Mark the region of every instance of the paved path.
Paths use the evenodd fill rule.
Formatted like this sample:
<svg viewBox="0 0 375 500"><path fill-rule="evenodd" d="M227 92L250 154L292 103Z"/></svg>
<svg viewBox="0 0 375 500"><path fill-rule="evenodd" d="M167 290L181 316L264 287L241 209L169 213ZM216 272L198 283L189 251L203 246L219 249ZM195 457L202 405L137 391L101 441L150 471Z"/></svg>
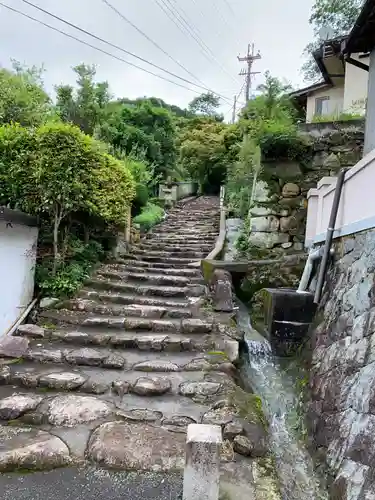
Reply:
<svg viewBox="0 0 375 500"><path fill-rule="evenodd" d="M0 471L41 469L89 463L114 469L161 472L180 470L184 467L186 431L188 425L195 422L221 425L225 441L223 459L230 480L236 469L245 485L250 481L252 471L246 463L239 470L237 454L261 458L266 449L264 429L242 390L240 406L237 397L240 391L235 382L236 371L233 364L238 348L236 329L230 326L230 315L216 316L207 300L203 279L199 268L191 265L206 256L214 246L219 230L219 200L212 197L202 197L185 205L179 205L170 211L167 219L117 260L104 264L86 283L76 298L41 312L37 325L23 325L18 331L13 359L0 358L0 452ZM25 477L25 481L37 481L46 476L37 474L34 479ZM61 478L73 472L55 472Z"/></svg>

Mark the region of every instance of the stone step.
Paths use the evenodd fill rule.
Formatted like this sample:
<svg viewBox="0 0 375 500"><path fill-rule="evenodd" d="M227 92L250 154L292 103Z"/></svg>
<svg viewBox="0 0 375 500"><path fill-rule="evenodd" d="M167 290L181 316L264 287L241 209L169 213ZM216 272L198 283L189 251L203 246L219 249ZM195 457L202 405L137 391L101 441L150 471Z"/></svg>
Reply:
<svg viewBox="0 0 375 500"><path fill-rule="evenodd" d="M84 375L91 373L95 375L96 381L110 381L119 380L131 382L142 376L151 377L155 375L168 377L168 374L181 374L185 378L191 378L194 373L202 374L212 372L220 372L230 375L234 367L229 362L213 360L212 356L194 352L154 352L112 350L104 348L76 347L69 345L63 350L56 347L31 347L23 358L17 358L17 364L2 365L0 372L0 385L10 384L18 386L31 387L46 386L45 381L39 381L41 374L74 373ZM62 387L55 386L49 388L58 389ZM181 375L177 378L182 379Z"/></svg>
<svg viewBox="0 0 375 500"><path fill-rule="evenodd" d="M193 232L197 233L200 232L212 232L219 226L212 224L205 224L203 225L196 222L195 223L187 224L176 222L177 223L168 222L170 223L165 222L158 226L158 230L164 229L173 230L177 233L186 234Z"/></svg>
<svg viewBox="0 0 375 500"><path fill-rule="evenodd" d="M148 251L148 253L140 252L142 253L134 253L124 254L122 257L126 260L131 260L138 261L136 260L147 261L157 263L157 267L161 267L160 264L165 264L169 266L172 265L184 267L189 264L201 259L194 258L178 257L171 257L156 255L150 255Z"/></svg>
<svg viewBox="0 0 375 500"><path fill-rule="evenodd" d="M180 226L176 228L172 227L168 227L157 226L157 229L153 230L151 234L154 235L162 234L163 235L170 235L183 236L187 238L192 237L206 237L204 236L213 237L217 237L218 231L213 230L213 227L207 228L206 230L191 228L192 229L187 229Z"/></svg>
<svg viewBox="0 0 375 500"><path fill-rule="evenodd" d="M191 335L182 333L178 334L169 333L169 334L151 333L147 331L129 332L109 332L106 328L98 329L80 327L79 330L73 330L68 328L55 330L46 330L46 338L51 339L57 347L61 343L79 346L104 346L119 349L135 349L143 351L159 352L163 351L172 352L200 352L209 351L215 347L215 340L213 334ZM38 340L37 344L40 347Z"/></svg>
<svg viewBox="0 0 375 500"><path fill-rule="evenodd" d="M190 301L171 297L165 298L151 297L122 293L118 293L107 291L93 290L86 288L82 288L78 294L79 297L86 299L93 300L105 303L109 303L131 305L146 305L165 308L184 308L188 311L189 303Z"/></svg>
<svg viewBox="0 0 375 500"><path fill-rule="evenodd" d="M125 282L142 282L146 281L150 284L154 285L179 286L184 286L192 282L192 278L180 276L156 275L158 274L144 273L122 272L117 270L113 270L102 268L97 271L96 276L100 278L104 278L112 280L117 280Z"/></svg>
<svg viewBox="0 0 375 500"><path fill-rule="evenodd" d="M192 312L188 307L182 308L157 306L132 303L125 305L117 304L110 302L99 301L81 298L77 298L62 302L60 308L75 311L81 311L85 312L111 316L131 316L145 318L161 319L162 318L188 318L192 317Z"/></svg>
<svg viewBox="0 0 375 500"><path fill-rule="evenodd" d="M158 250L148 250L133 246L129 251L131 255L136 255L141 256L142 259L147 260L153 260L157 259L161 260L174 258L191 260L204 258L209 252L191 251L185 251L173 252Z"/></svg>
<svg viewBox="0 0 375 500"><path fill-rule="evenodd" d="M85 285L96 289L123 292L128 292L145 296L145 295L167 297L176 297L185 298L188 291L186 287L174 287L151 285L139 285L132 283L124 283L117 281L94 278L86 280Z"/></svg>
<svg viewBox="0 0 375 500"><path fill-rule="evenodd" d="M160 275L173 276L182 276L194 278L201 278L202 276L200 269L188 268L182 268L178 269L174 268L150 267L149 264L144 262L139 265L135 262L133 260L126 264L117 264L105 266L110 270L117 270L121 272L143 273Z"/></svg>
<svg viewBox="0 0 375 500"><path fill-rule="evenodd" d="M179 243L167 243L163 242L150 240L145 241L140 243L137 247L141 249L154 251L154 250L158 251L169 252L173 253L176 252L201 252L208 253L212 250L213 246L211 244L201 243L192 244L187 242L178 244Z"/></svg>
<svg viewBox="0 0 375 500"><path fill-rule="evenodd" d="M168 349L155 351L142 339L138 341L137 346L146 345L147 349L122 349L123 345L130 341L121 336L117 340L114 335L111 339L112 345L90 347L86 346L75 346L61 341L55 342L48 339L39 339L30 343L28 350L24 355L17 358L17 364L20 365L20 360L42 364L48 363L59 365L88 366L93 366L103 369L139 372L168 372L210 370L212 364L206 359L205 354L181 349L169 351ZM167 335L159 338L159 343L166 339Z"/></svg>
<svg viewBox="0 0 375 500"><path fill-rule="evenodd" d="M13 421L19 418L19 422L36 425L46 424L63 425L62 418L58 419L68 409L73 412L75 407L82 415L81 408L94 401L85 401L78 396L66 394L70 392L101 395L100 401L108 401L112 410L125 410L131 415L133 408L161 411L163 416L170 416L174 413L183 415L187 412L199 421L207 407L202 396L216 396L219 400L225 388L233 384L231 378L223 372L212 371L210 372L188 371L149 373L103 370L96 367L80 367L44 365L27 362L22 365L2 368L0 374L1 379L0 419ZM58 395L62 403L59 407L59 414L56 414L56 421L44 421L47 409L41 400L51 401L54 395ZM18 393L36 397L37 403L25 408L25 403L21 411L17 412L17 399L15 395L15 387L23 388ZM6 404L1 404L4 397L12 397L10 413L5 412ZM200 396L201 403L191 401L194 396ZM75 425L86 421L75 418ZM92 420L109 416L101 415ZM129 416L129 420L138 420ZM39 411L35 411L37 406Z"/></svg>
<svg viewBox="0 0 375 500"><path fill-rule="evenodd" d="M111 263L116 264L128 266L128 265L133 266L140 266L146 268L153 268L177 270L182 269L189 269L189 264L191 264L190 258L188 263L184 262L181 263L179 259L177 263L163 262L159 262L145 261L140 258L139 259L132 255L125 255L124 257L119 257ZM191 267L192 270L197 270L197 268Z"/></svg>
<svg viewBox="0 0 375 500"><path fill-rule="evenodd" d="M184 244L188 243L189 245L197 243L214 244L217 238L217 235L208 237L204 235L200 237L196 236L191 237L185 236L181 236L177 234L175 235L169 235L165 233L161 233L159 234L150 232L145 234L141 241L144 242L151 240L152 242L156 242L172 244Z"/></svg>
<svg viewBox="0 0 375 500"><path fill-rule="evenodd" d="M58 310L49 310L41 312L40 317L42 322L45 320L51 321L55 324L68 324L94 328L101 327L109 329L116 329L130 331L138 330L145 331L151 331L161 333L170 333L201 334L210 333L213 329L213 323L196 318L170 319L160 319L133 317L97 315L80 311L72 311L64 309Z"/></svg>

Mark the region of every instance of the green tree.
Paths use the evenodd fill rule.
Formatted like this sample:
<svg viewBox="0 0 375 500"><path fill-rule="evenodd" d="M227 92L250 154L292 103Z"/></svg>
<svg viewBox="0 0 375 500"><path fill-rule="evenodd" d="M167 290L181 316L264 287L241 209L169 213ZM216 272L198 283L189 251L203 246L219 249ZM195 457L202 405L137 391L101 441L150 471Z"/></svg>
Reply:
<svg viewBox="0 0 375 500"><path fill-rule="evenodd" d="M142 155L149 165L155 166L155 175L161 175L165 178L169 171L173 169L176 157L176 147L175 143L176 133L174 121L170 112L160 107L154 107L147 100L138 105L124 105L116 108L114 111L98 129L98 137L111 145L116 151L121 151L127 155L135 154L137 156Z"/></svg>
<svg viewBox="0 0 375 500"><path fill-rule="evenodd" d="M41 77L41 71L35 67L30 68L26 68L14 61L13 64L13 70L0 69L0 124L13 123L18 123L24 126L34 126L44 122L50 116L51 110L51 103L49 97L43 88Z"/></svg>
<svg viewBox="0 0 375 500"><path fill-rule="evenodd" d="M311 53L318 49L321 43L319 33L322 28L328 27L332 29L332 36L338 36L347 34L352 28L360 12L364 0L315 0L309 21L314 30L315 40L306 46L304 53L307 58L306 62L303 64L302 69L306 80L315 80L321 77L319 69Z"/></svg>
<svg viewBox="0 0 375 500"><path fill-rule="evenodd" d="M217 111L220 106L220 98L209 92L201 95L193 99L189 104L189 110L191 113L205 116L210 117L220 117Z"/></svg>
<svg viewBox="0 0 375 500"><path fill-rule="evenodd" d="M296 116L296 111L288 93L291 89L290 85L271 75L269 71L265 73L265 83L257 87L263 93L249 102L242 112L240 120L240 124L245 134L249 134L255 140L259 139L265 129L276 124L285 125L290 125L294 123Z"/></svg>
<svg viewBox="0 0 375 500"><path fill-rule="evenodd" d="M228 151L225 144L225 135L226 125L208 119L195 122L195 127L191 126L186 128L179 138L180 152L179 163L190 174L191 178L198 182L200 187L201 192L213 193L218 192L220 185L224 182L226 174Z"/></svg>
<svg viewBox="0 0 375 500"><path fill-rule="evenodd" d="M77 76L77 90L69 85L61 85L56 87L57 101L56 106L59 116L64 122L68 122L78 126L84 132L91 135L94 133L95 129L103 120L106 112L106 108L110 100L109 88L107 82L95 83L94 79L96 74L95 66L82 64L73 68Z"/></svg>

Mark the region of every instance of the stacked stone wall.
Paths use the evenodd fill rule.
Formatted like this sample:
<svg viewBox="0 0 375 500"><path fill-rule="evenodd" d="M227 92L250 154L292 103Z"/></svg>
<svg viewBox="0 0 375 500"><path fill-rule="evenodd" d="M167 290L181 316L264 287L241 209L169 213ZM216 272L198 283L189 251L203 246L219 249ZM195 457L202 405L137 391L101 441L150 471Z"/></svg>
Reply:
<svg viewBox="0 0 375 500"><path fill-rule="evenodd" d="M340 239L335 245L335 261L329 270L321 304L315 320L315 327L312 332L312 364L310 374L311 401L308 412L312 442L316 451L324 457L332 475L331 499L368 500L375 498L375 229Z"/></svg>
<svg viewBox="0 0 375 500"><path fill-rule="evenodd" d="M253 206L249 213L251 220L250 226L249 243L251 247L284 252L294 252L303 250L305 235L307 211L307 194L310 189L316 187L318 182L322 177L335 176L341 168L354 166L362 156L364 137L363 127L357 126L334 130L318 128L303 134L305 140L311 145L306 155L298 160L263 158L262 168L256 188Z"/></svg>

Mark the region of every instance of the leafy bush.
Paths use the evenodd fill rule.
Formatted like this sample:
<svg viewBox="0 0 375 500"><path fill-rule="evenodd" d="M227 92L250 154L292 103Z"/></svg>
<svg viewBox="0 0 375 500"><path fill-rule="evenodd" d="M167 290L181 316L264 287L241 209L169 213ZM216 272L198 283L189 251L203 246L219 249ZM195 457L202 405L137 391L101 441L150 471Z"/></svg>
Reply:
<svg viewBox="0 0 375 500"><path fill-rule="evenodd" d="M160 206L153 204L149 203L143 208L141 213L133 219L133 222L140 225L142 229L147 231L154 226L162 221L164 216L164 210Z"/></svg>
<svg viewBox="0 0 375 500"><path fill-rule="evenodd" d="M315 123L338 122L341 121L348 121L355 120L364 119L364 114L359 112L346 112L344 113L339 113L328 115L314 115L312 122Z"/></svg>
<svg viewBox="0 0 375 500"><path fill-rule="evenodd" d="M293 124L288 124L281 122L271 121L265 123L262 128L262 133L259 139L259 144L262 151L262 155L266 158L285 158L292 159L302 157L309 147L308 142L298 132L297 127Z"/></svg>
<svg viewBox="0 0 375 500"><path fill-rule="evenodd" d="M49 123L38 128L27 129L17 125L7 125L0 128L0 203L18 207L28 213L40 215L49 231L53 245L52 275L60 276L59 280L61 290L69 288L69 282L80 282L81 274L76 265L71 262L71 257L67 251L73 219L87 221L104 231L115 230L127 222L127 215L135 193L134 180L127 166L104 151L102 145L83 133L75 126L59 123Z"/></svg>
<svg viewBox="0 0 375 500"><path fill-rule="evenodd" d="M142 207L146 206L148 202L149 198L149 193L147 187L147 186L138 183L136 186L136 195L134 200L134 204L137 210L138 210Z"/></svg>

